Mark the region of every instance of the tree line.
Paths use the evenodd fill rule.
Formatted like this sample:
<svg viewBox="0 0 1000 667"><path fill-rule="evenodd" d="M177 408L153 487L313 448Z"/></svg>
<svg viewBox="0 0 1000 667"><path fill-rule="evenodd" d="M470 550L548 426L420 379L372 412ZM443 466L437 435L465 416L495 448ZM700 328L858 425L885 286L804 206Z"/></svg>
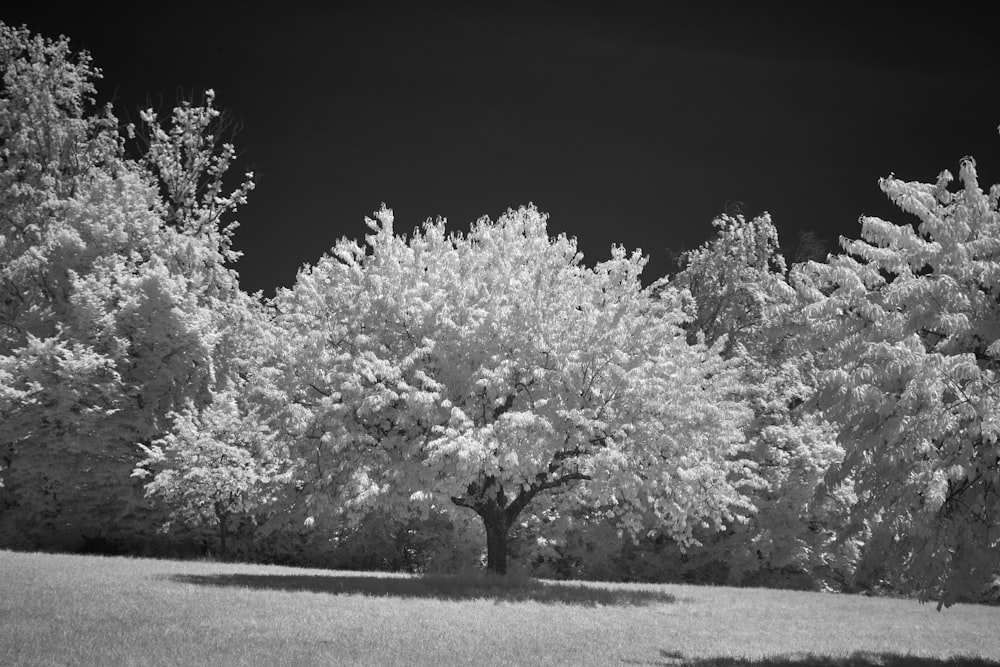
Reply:
<svg viewBox="0 0 1000 667"><path fill-rule="evenodd" d="M439 571L479 565L501 575L511 568L550 576L782 585L843 590L881 587L947 603L996 595L1000 574L1000 461L997 364L1000 357L1000 186L980 187L973 158L961 160L957 187L946 170L932 184L883 178L879 186L912 220L901 224L863 216L860 240L843 240L842 252L787 265L769 215L720 214L710 241L680 257L679 271L647 284L641 278L647 258L615 246L608 261L586 266L572 237L548 235L545 215L529 205L450 234L441 219L400 234L390 209L375 211L363 243L343 238L270 300L240 290L233 246L237 212L253 189L252 173L233 180L234 146L226 141L212 90L163 117L145 109L135 127L95 103L100 72L64 38L52 40L0 23L0 516L0 546L183 554L207 545L217 554L279 562Z"/></svg>

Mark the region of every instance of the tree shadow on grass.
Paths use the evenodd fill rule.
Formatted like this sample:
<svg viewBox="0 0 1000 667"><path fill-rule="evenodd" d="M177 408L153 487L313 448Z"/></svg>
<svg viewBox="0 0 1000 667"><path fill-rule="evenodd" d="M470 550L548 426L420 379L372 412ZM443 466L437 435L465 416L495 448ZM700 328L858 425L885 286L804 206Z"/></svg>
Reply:
<svg viewBox="0 0 1000 667"><path fill-rule="evenodd" d="M233 574L200 575L179 574L169 577L170 581L207 586L246 588L260 590L300 591L338 595L361 595L381 597L423 598L454 601L485 599L497 602L531 602L585 606L640 606L678 602L674 596L659 591L592 584L570 583L481 575L434 575L416 576L323 574L319 575L268 575Z"/></svg>
<svg viewBox="0 0 1000 667"><path fill-rule="evenodd" d="M958 656L947 658L925 657L891 653L855 652L847 656L829 656L807 653L790 654L756 659L723 657L713 658L687 658L680 652L660 651L660 660L650 662L634 661L622 661L627 663L659 666L682 667L1000 667L1000 661L985 658Z"/></svg>

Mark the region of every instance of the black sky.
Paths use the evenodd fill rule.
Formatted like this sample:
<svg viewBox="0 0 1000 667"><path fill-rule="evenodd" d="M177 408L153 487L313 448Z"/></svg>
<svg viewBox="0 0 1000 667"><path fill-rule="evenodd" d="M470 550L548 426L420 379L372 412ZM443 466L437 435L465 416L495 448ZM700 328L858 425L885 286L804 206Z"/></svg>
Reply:
<svg viewBox="0 0 1000 667"><path fill-rule="evenodd" d="M0 20L52 36L66 34L75 48L87 48L105 73L101 93L114 97L119 115L132 114L150 98L171 107L180 89L190 95L214 87L219 105L232 111L243 127L236 139L243 168L255 169L259 186L241 215L237 246L246 253L238 266L245 289L265 291L291 284L301 263L313 262L341 236L362 237L365 217L385 202L395 210L397 230L408 231L429 217L446 216L454 229L466 228L471 220L531 202L550 214L550 233L577 235L588 264L606 258L612 241L650 254L649 279L666 272L668 251L695 247L711 234L710 220L731 202L742 201L748 214L770 211L786 243L794 244L798 230L814 230L834 243L839 235L857 237L861 213L906 220L884 199L876 180L892 172L907 180L931 181L945 167L956 174L959 158L974 154L985 186L1000 180L1000 99L995 32L986 13L870 3L846 9L843 3L517 3L299 4L287 2L195 8L175 3L111 6L68 14L25 6L0 9Z"/></svg>

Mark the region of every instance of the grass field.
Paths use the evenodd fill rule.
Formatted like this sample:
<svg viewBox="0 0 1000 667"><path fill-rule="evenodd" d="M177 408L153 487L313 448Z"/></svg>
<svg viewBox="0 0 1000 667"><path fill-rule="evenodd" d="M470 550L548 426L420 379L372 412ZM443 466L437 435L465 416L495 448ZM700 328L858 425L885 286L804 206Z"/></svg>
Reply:
<svg viewBox="0 0 1000 667"><path fill-rule="evenodd" d="M482 578L428 578L248 565L0 552L0 665L727 665L825 665L833 667L880 665L963 665L1000 666L1000 608L960 604L938 613L933 606L905 600L755 589L521 581L513 587Z"/></svg>

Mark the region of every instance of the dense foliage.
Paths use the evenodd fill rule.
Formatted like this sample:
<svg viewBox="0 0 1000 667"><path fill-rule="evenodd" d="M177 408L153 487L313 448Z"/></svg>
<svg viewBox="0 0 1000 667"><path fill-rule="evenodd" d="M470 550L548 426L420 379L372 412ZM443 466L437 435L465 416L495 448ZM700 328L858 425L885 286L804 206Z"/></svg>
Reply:
<svg viewBox="0 0 1000 667"><path fill-rule="evenodd" d="M842 425L840 440L847 452L831 481L852 480L857 493L852 529L867 536L870 550L879 554L880 566L897 585L947 602L981 589L996 577L1000 564L1000 474L998 363L1000 359L1000 185L985 193L979 185L974 160L965 157L960 166L961 189L950 191L951 174L945 170L933 184L881 179L881 188L899 207L917 218L917 225L898 225L873 217L862 218L862 240L845 242L846 253L823 264L811 263L801 268L799 288L808 303L802 313L818 352L823 400Z"/></svg>
<svg viewBox="0 0 1000 667"><path fill-rule="evenodd" d="M745 401L755 415L747 431L759 481L752 498L756 511L748 523L731 525L727 531L716 536L689 566L698 567L713 561L726 566L728 583L740 583L767 573L791 575L807 573L839 586L848 578L854 556L853 545L836 543L837 529L844 521L844 507L854 501L849 486L833 494L821 493L821 485L829 467L842 459L843 451L836 441L834 427L813 403L816 371L811 352L795 349L789 329L798 307L798 298L788 282L785 260L780 253L777 231L767 213L749 221L741 217L722 216L714 222L718 232L713 239L686 255L676 283L687 288L693 299L689 336L726 341L729 356L744 360Z"/></svg>
<svg viewBox="0 0 1000 667"><path fill-rule="evenodd" d="M136 445L167 434L171 411L210 403L227 370L217 352L227 336L221 325L239 292L236 273L224 266L236 257L229 246L233 225L220 228L220 217L244 201L249 181L225 198L218 190L232 151L205 143L216 111L209 93L204 107L182 106L163 130L151 113L143 116L152 133L151 145L139 161L125 158L125 139L110 109L94 109L94 82L99 76L85 55L73 58L66 40L51 41L0 25L0 61L4 67L0 128L3 156L0 172L0 430L3 489L0 533L8 544L33 544L55 536L71 542L116 531L132 521L145 522L141 490L128 478L140 455Z"/></svg>
<svg viewBox="0 0 1000 667"><path fill-rule="evenodd" d="M718 525L744 503L730 477L743 463L732 456L742 442L743 410L735 400L736 376L712 348L685 341L679 298L667 289L659 299L639 282L645 259L616 247L610 261L585 269L572 239L548 237L544 216L529 207L474 224L468 235L446 234L443 221L426 224L408 239L394 234L392 212L382 209L372 221L367 250L345 239L315 266L301 272L294 288L280 293L275 302L286 338L291 429L304 459L308 455L316 494L334 495L346 510L363 512L382 505L398 513L431 511L452 505L470 509L482 518L487 533L490 569L505 571L507 531L528 508L555 523L566 508L584 503L637 535L655 530L689 543L693 528L706 520Z"/></svg>
<svg viewBox="0 0 1000 667"><path fill-rule="evenodd" d="M844 253L786 265L771 217L719 216L714 237L682 257L678 273L643 285L643 256L614 246L609 260L588 268L570 237L549 235L545 215L529 205L473 224L467 234L449 233L441 220L399 235L388 208L374 214L364 245L344 238L271 301L239 290L232 216L254 187L250 173L234 186L226 179L235 158L210 90L200 103L183 102L164 118L143 110L139 127L122 126L110 108L96 105L98 70L64 38L54 41L0 25L0 546L79 548L96 539L135 551L155 538L174 546L194 534L223 553L276 560L431 571L481 565L565 576L824 586L881 586L940 600L979 599L1000 581L1000 391L1000 185L983 191L972 158L962 160L958 190L947 171L931 184L883 178L881 188L915 223L862 218L861 240L844 240Z"/></svg>

